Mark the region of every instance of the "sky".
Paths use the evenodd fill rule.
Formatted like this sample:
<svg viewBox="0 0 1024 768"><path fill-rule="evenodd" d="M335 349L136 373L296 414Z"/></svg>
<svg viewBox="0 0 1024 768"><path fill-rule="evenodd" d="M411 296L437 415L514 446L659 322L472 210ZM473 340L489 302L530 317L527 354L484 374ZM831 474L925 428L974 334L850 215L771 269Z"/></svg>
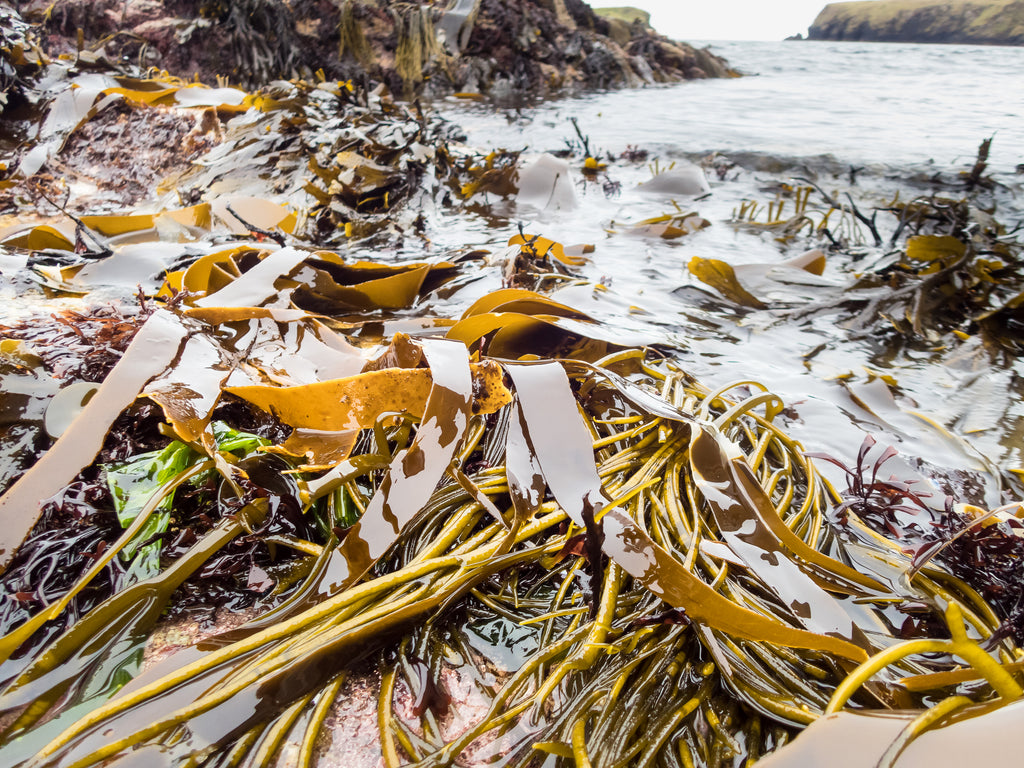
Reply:
<svg viewBox="0 0 1024 768"><path fill-rule="evenodd" d="M780 40L797 33L805 34L818 13L830 0L621 0L589 0L593 7L621 5L629 5L649 11L652 16L652 25L658 31L673 39L688 40Z"/></svg>

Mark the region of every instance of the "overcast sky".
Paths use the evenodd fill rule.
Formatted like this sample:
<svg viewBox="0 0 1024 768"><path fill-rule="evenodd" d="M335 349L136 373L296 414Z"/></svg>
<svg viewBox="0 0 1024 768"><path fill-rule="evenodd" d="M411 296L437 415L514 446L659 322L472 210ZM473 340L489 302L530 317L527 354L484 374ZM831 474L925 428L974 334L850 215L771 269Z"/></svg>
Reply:
<svg viewBox="0 0 1024 768"><path fill-rule="evenodd" d="M779 40L799 32L804 34L819 12L830 0L621 0L589 0L592 7L627 5L642 8L652 13L652 25L660 32L672 38L686 40Z"/></svg>

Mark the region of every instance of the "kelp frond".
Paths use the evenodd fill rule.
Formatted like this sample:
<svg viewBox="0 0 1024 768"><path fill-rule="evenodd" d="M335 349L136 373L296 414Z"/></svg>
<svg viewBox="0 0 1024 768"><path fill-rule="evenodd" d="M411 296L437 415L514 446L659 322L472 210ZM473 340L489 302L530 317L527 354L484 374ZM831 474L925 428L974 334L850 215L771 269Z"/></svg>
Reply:
<svg viewBox="0 0 1024 768"><path fill-rule="evenodd" d="M170 280L189 290L175 307L155 311L73 430L0 501L5 513L20 508L5 536L16 546L34 523L18 500L66 482L94 459L84 445L97 437L137 394L160 406L175 443L106 470L114 493L138 490L129 526L62 598L0 639L7 662L0 708L7 715L0 753L6 764L88 766L152 751L171 761L266 765L286 741L297 743L304 763L314 759L320 726L351 671L382 658L378 718L385 764L445 765L487 743L513 765L528 765L542 751L564 765L710 765L732 754L754 759L783 743L792 731L845 706L928 710L929 695L901 684L949 672L948 653L978 674L969 698L941 705L934 718L971 703L1002 703L1019 695L1019 650L1000 628L1001 620L975 591L933 561L911 575L909 555L848 512L840 528L833 513L842 500L774 420L783 404L752 380L709 392L672 361L606 336L585 314L528 290L510 289L487 295L432 337L397 336L373 359L344 335L359 312L395 311L458 270L456 264L355 265L326 252L237 248L201 261ZM180 585L230 564L237 546L249 555L248 588L274 597L270 609L214 640L154 665L133 682L141 644ZM480 690L487 712L455 733L442 724L450 700L439 680L454 666L473 675L486 656L470 635L483 623L514 637L523 650L508 673ZM64 609L120 551L136 574L56 637L34 630ZM270 440L253 438L213 416L227 402L270 413L292 431ZM572 260L556 242L523 234L509 244L564 265ZM188 528L203 515L187 547L158 548L165 533ZM164 501L187 487L197 502L183 508ZM393 705L399 684L415 697L411 710ZM166 358L137 368L157 344ZM907 629L901 611L928 618ZM932 634L932 626L948 626L952 641Z"/></svg>

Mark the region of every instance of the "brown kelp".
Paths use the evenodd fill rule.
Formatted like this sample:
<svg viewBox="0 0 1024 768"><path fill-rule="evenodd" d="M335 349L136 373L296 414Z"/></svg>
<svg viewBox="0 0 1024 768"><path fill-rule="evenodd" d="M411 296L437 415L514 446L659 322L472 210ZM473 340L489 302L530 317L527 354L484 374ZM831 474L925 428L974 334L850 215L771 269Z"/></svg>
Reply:
<svg viewBox="0 0 1024 768"><path fill-rule="evenodd" d="M914 561L901 542L873 526L869 508L843 499L774 420L783 404L753 381L710 392L656 350L631 347L581 312L526 289L490 293L456 318L439 317L416 337L377 331L432 286L457 277L457 264L353 264L329 252L244 246L213 254L166 281L170 304L153 312L81 414L47 454L0 499L5 518L4 579L25 577L25 554L50 557L32 538L50 525L39 503L68 486L102 478L109 496L90 500L109 513L76 577L37 601L29 594L1 640L4 728L0 753L7 764L83 766L153 759L161 764L266 765L277 759L314 764L321 725L347 674L378 659L383 671L378 718L385 764L444 765L466 754L526 765L542 753L573 765L719 765L723 760L755 759L787 742L794 730L843 707L921 710L914 736L950 713L980 713L1019 697L1019 648L998 610L936 555ZM147 637L182 591L215 577L224 588L267 597L248 622L139 670ZM153 445L112 462L102 451L118 420L142 406L160 409ZM442 676L454 667L470 677L487 706L484 715L454 728ZM511 241L524 271L572 266L562 246L524 233ZM914 491L870 479L851 489L895 515ZM516 648L502 675L487 672L489 647ZM414 694L409 711L393 705L399 685Z"/></svg>
<svg viewBox="0 0 1024 768"><path fill-rule="evenodd" d="M83 75L77 64L40 61L58 84L26 107L32 121L9 190L20 220L0 237L1 256L53 297L118 282L139 310L83 310L2 328L2 404L21 470L48 449L0 500L0 754L5 765L331 765L327 722L337 721L354 680L371 691L385 764L719 765L752 762L783 745L805 726L855 712L884 712L899 728L879 751L891 763L952 719L984 727L1020 707L1019 505L983 509L926 495L922 486L889 474L894 452L867 444L834 488L823 475L830 457L808 456L786 431L799 415L749 377L708 391L686 370L684 349L598 321L613 292L586 257L595 246L567 247L521 228L501 251L522 177L518 152L477 153L448 140L453 130L378 90L317 75L252 93L208 88L162 76ZM1004 246L1008 265L1018 245L972 228L978 207L945 221L925 204L885 203L898 214L892 254L845 251L879 219L812 186L780 185L766 215L740 204L741 227L789 244L834 245L774 264L737 264L688 254L679 266L751 315L775 313L782 302L752 280L761 270L785 270L805 282L859 263L865 279L842 312L869 293L864 326L874 328L898 279L920 289L934 265L955 288L959 255ZM109 124L157 118L177 124L189 156L156 204L110 216L64 194L59 181L67 147ZM698 242L707 222L685 207L663 205L609 242ZM477 250L455 256L426 219L454 205L479 213L492 229ZM612 177L580 133L583 180ZM1012 265L996 273L1004 296L1017 276ZM20 199L52 218L25 221ZM182 639L180 627L203 624L202 640ZM19 178L40 162L54 177Z"/></svg>

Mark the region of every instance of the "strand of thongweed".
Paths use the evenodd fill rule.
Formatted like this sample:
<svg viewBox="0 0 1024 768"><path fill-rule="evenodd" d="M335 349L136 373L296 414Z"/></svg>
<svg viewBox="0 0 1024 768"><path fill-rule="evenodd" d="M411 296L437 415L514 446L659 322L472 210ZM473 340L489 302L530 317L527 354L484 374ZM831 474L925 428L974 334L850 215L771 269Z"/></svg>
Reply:
<svg viewBox="0 0 1024 768"><path fill-rule="evenodd" d="M687 551L687 556L695 548L693 543L694 529L686 517L685 511L682 505L682 499L679 482L683 472L689 461L689 450L679 452L671 458L665 477L666 481L661 499L673 523L673 527L680 547ZM691 539L687 542L684 537Z"/></svg>
<svg viewBox="0 0 1024 768"><path fill-rule="evenodd" d="M579 647L575 653L551 670L539 693L530 695L534 709L542 705L544 695L564 678L564 672L583 672L590 668L590 664L582 665L573 662L578 661ZM630 671L645 658L650 655L669 653L675 655L673 643L660 641L657 646L641 653L638 658L633 655L619 655L613 658L625 660L627 668L610 690L608 695L614 699L622 689L626 682ZM595 684L601 687L596 693L598 698L606 698L606 686L598 680ZM652 673L649 681L660 684L660 677ZM599 743L596 753L608 756L607 750L602 751ZM684 636L680 629L675 629L675 635L680 638ZM584 710L580 716L586 718L591 714ZM590 648L599 650L600 646L594 645ZM597 658L588 660L593 662Z"/></svg>
<svg viewBox="0 0 1024 768"><path fill-rule="evenodd" d="M690 635L681 627L672 627L666 637L651 633L645 642L647 649L633 650L645 664L645 670L638 679L631 673L635 667L629 663L612 685L603 710L595 715L598 719L590 740L592 751L609 759L624 745L634 745L621 755L616 765L623 766L634 763L643 746L651 744L652 728L656 735L655 743L645 757L653 760L665 742L696 707L707 699L714 681L712 674L713 667L705 670L705 679L691 697L680 707L670 705L677 695L665 690L665 677L680 682L683 669L689 666L686 654L681 645ZM637 707L628 702L619 701L619 696L628 680L633 693L644 698L647 703L644 707ZM650 723L656 709L661 711L660 720L661 728ZM599 676L589 683L603 689L606 685ZM648 689L659 692L652 700L643 693ZM611 663L630 657L620 656L611 657Z"/></svg>
<svg viewBox="0 0 1024 768"><path fill-rule="evenodd" d="M738 642L724 635L716 634L719 652L731 654L731 658L724 660L724 667L733 671L728 675L730 684L737 689L741 698L746 700L756 709L770 713L781 720L803 725L807 725L817 718L827 703L827 698L811 688L810 700L818 703L818 713L813 712L805 701L791 704L786 703L787 698L798 701L792 690L780 685L778 680L765 671L764 667L778 671L780 676L787 681L792 679L799 680L796 687L801 691L808 685L786 667L786 659L779 654L776 647L748 641ZM742 648L748 648L762 659L762 663L753 663Z"/></svg>
<svg viewBox="0 0 1024 768"><path fill-rule="evenodd" d="M445 576L434 573L427 581L400 584L387 597L377 601L369 608L364 600L357 606L347 606L325 620L312 624L293 634L263 647L260 652L242 664L232 664L230 674L220 685L212 686L210 690L215 691L225 687L233 688L246 679L254 680L270 671L266 668L268 661L277 658L288 658L300 656L305 652L320 645L326 637L333 635L341 628L350 629L369 623L415 603L431 592ZM456 571L453 567L448 573Z"/></svg>
<svg viewBox="0 0 1024 768"><path fill-rule="evenodd" d="M321 636L331 632L340 625L357 620L368 623L416 598L409 596L401 598L401 593L410 588L418 595L437 587L437 581L447 578L440 570L428 575L420 576L418 580L428 576L432 577L431 582L415 584L411 581L397 582L389 597L369 596L360 603L347 605L327 618L325 622L310 628L274 648L274 653L293 651L300 654L304 648L316 647ZM505 531L501 525L493 524L452 552L451 556L457 557L462 568L471 567L484 563L494 557L503 543ZM559 515L549 515L523 531L517 540L524 541L531 537L534 532L549 527L558 520ZM370 607L369 601L375 601L377 605ZM239 669L235 674L243 672Z"/></svg>
<svg viewBox="0 0 1024 768"><path fill-rule="evenodd" d="M923 712L906 725L897 737L888 747L876 764L876 768L892 768L900 756L912 741L954 712L967 707L974 703L969 697L961 695L953 695L941 701Z"/></svg>
<svg viewBox="0 0 1024 768"><path fill-rule="evenodd" d="M217 706L300 658L307 648L290 647L282 652L275 648L258 655L257 664L248 664L244 674L235 674L234 670L212 689L189 704L178 708L156 719L129 736L123 737L98 748L72 763L68 768L84 768L148 740ZM81 727L78 732L69 738L67 730L55 741L43 748L35 759L44 760L54 755L60 747L87 729ZM384 625L404 608L417 605L414 600L405 600L396 605L389 605L381 617L374 612L372 618ZM363 630L367 633L367 617L360 617L360 621L335 629L334 637L346 630L353 633ZM82 720L94 720L97 710ZM88 727L99 725L103 720L99 720Z"/></svg>
<svg viewBox="0 0 1024 768"><path fill-rule="evenodd" d="M388 589L395 584L444 568L457 566L460 560L455 556L447 556L417 564L400 575L385 576L359 585L321 603L290 619L215 651L141 688L117 698L88 714L52 741L41 756L51 754L83 731L112 716L120 713L151 697L162 693L242 654L255 650L268 643L294 633L299 629L333 613L345 604Z"/></svg>
<svg viewBox="0 0 1024 768"><path fill-rule="evenodd" d="M264 732L256 748L247 761L254 768L261 768L271 764L271 760L278 750L282 742L302 712L308 705L314 694L310 693L295 702L283 711Z"/></svg>
<svg viewBox="0 0 1024 768"><path fill-rule="evenodd" d="M621 670L616 670L617 674L610 686L604 686L602 678L596 678L593 684L596 688L607 691L604 701L604 707L599 711L597 720L592 730L592 743L600 744L609 742L620 715L620 696L626 684L630 679L635 671L653 655L665 652L663 647L639 649L632 654Z"/></svg>
<svg viewBox="0 0 1024 768"><path fill-rule="evenodd" d="M412 761L419 761L425 755L441 747L438 745L432 745L409 727L400 718L393 718L390 725L395 731L394 735L405 752Z"/></svg>
<svg viewBox="0 0 1024 768"><path fill-rule="evenodd" d="M436 765L447 765L452 759L460 754L474 741L482 735L516 718L532 705L531 697L508 707L508 702L523 684L532 676L539 667L568 650L585 634L588 628L584 627L576 630L561 640L548 645L536 653L507 681L501 691L495 695L488 710L478 723L458 738L437 752L416 764L420 768Z"/></svg>
<svg viewBox="0 0 1024 768"><path fill-rule="evenodd" d="M320 693L301 742L299 753L296 760L296 768L310 768L317 739L320 735L322 726L344 682L346 675L342 671Z"/></svg>
<svg viewBox="0 0 1024 768"><path fill-rule="evenodd" d="M947 625L951 636L951 640L933 640L929 639L911 640L891 647L876 654L858 666L836 689L826 708L826 715L841 710L854 692L878 671L909 655L927 653L950 653L960 657L977 670L1000 697L1007 701L1015 700L1024 695L1024 689L992 657L967 635L962 610L957 602L949 602L945 613Z"/></svg>
<svg viewBox="0 0 1024 768"><path fill-rule="evenodd" d="M116 754L209 710L253 685L264 681L271 675L282 672L306 658L307 648L302 647L285 654L264 655L264 667L232 680L227 684L147 725L132 736L124 737L99 748L72 764L69 768L82 768ZM339 626L318 644L319 649L345 642L355 645L405 622L415 616L430 612L467 587L467 582L475 577L484 578L491 573L537 556L538 552L532 550L503 557L486 566L473 569L462 569L422 600L386 612L369 623L363 621ZM93 713L49 745L37 755L36 761L50 757L73 737L85 730L82 726L83 721L90 721L89 726L98 724ZM73 729L78 732L68 734Z"/></svg>
<svg viewBox="0 0 1024 768"><path fill-rule="evenodd" d="M953 600L949 592L950 588L967 600L957 601L965 619L984 638L989 638L1001 628L1002 623L991 608L975 590L959 578L945 571L927 567L913 577L918 584L918 577L923 573L927 578L920 581L921 588L940 604Z"/></svg>
<svg viewBox="0 0 1024 768"><path fill-rule="evenodd" d="M646 741L647 746L636 764L638 768L648 768L651 764L668 739L684 720L692 714L706 699L709 694L712 678L708 675L697 693L676 710L657 728L651 733Z"/></svg>
<svg viewBox="0 0 1024 768"><path fill-rule="evenodd" d="M575 651L548 674L547 680L539 688L534 696L535 713L539 713L545 702L564 677L572 671L589 668L597 658L601 651L611 627L615 612L621 575L618 566L613 562L606 567L597 615L590 623L590 630L585 639Z"/></svg>
<svg viewBox="0 0 1024 768"><path fill-rule="evenodd" d="M741 661L746 669L756 671L766 667L772 675L764 674L759 675L768 687L787 688L801 697L805 703L815 706L820 714L828 702L828 697L811 685L796 671L791 668L791 663L774 649L755 642L744 642L741 647L739 643L731 638L723 637L719 642L731 651L734 656ZM757 663L751 659L751 655L757 657ZM744 652L743 648L748 649L749 654Z"/></svg>
<svg viewBox="0 0 1024 768"><path fill-rule="evenodd" d="M756 473L761 466L770 448L774 448L783 463L783 476L790 480L783 499L775 505L791 530L796 530L813 510L811 526L803 539L813 546L819 536L824 515L824 505L818 491L818 473L804 457L802 447L790 438L769 420L748 411L747 415L760 431L760 436L755 442L755 447L748 459L748 464ZM798 470L806 480L808 485L801 508L793 513L791 506L795 491L794 479ZM770 498L774 489L771 485L763 483Z"/></svg>
<svg viewBox="0 0 1024 768"><path fill-rule="evenodd" d="M766 395L773 396L766 392L765 386L760 382L753 380L742 380L729 383L702 395L701 402L696 411L695 415L698 420L705 423L711 423L715 420L711 413L713 408L718 408L727 413L731 407L735 407L729 399L724 397L726 392L741 387L752 387L760 390L763 394L755 397L762 397ZM728 421L732 421L742 413L738 413ZM744 398L738 405L751 398Z"/></svg>
<svg viewBox="0 0 1024 768"><path fill-rule="evenodd" d="M382 757L386 768L398 768L401 762L391 727L392 713L392 701L397 671L393 665L384 669L382 676L381 686L377 707L378 727L381 743Z"/></svg>
<svg viewBox="0 0 1024 768"><path fill-rule="evenodd" d="M0 638L0 662L5 661L41 626L47 621L60 615L76 595L84 589L139 532L156 509L170 493L199 474L213 468L214 463L211 459L199 463L185 470L163 484L153 492L130 526L108 547L96 558L92 565L58 601L46 607L23 624Z"/></svg>
<svg viewBox="0 0 1024 768"><path fill-rule="evenodd" d="M217 768L234 768L240 764L250 752L267 726L260 724L249 730L239 738L235 742L221 760Z"/></svg>
<svg viewBox="0 0 1024 768"><path fill-rule="evenodd" d="M575 573L583 558L576 558L571 568L566 568L560 584L553 597L546 613L534 618L539 623L543 623L538 640L538 647L543 648L549 644L556 631L556 619L570 590L575 584ZM537 669L535 686L539 688L544 673Z"/></svg>
<svg viewBox="0 0 1024 768"><path fill-rule="evenodd" d="M620 676L621 684L607 685L607 673L592 677L567 708L567 716L551 726L552 735L565 737L568 725L570 732L575 731L578 724L594 720L590 736L585 745L590 753L601 756L603 762L607 762L623 745L646 743L646 736L635 738L621 729L613 730L614 726L622 724L623 704L620 698L627 677L644 663L649 663L652 657L673 654L675 646L671 640L659 641L658 647L640 652L640 658L626 664L627 672ZM599 700L604 706L595 709ZM633 680L632 691L638 682ZM662 686L666 681L660 680Z"/></svg>
<svg viewBox="0 0 1024 768"><path fill-rule="evenodd" d="M612 720L607 737L601 740L595 739L595 751L607 751L612 755L625 747L626 751L618 755L618 761L611 764L624 767L633 763L652 735L651 731L652 719L666 712L664 706L670 697L662 696L670 691L675 678L670 671L677 655L676 651L686 632L685 627L676 626L668 628L664 635L653 633L646 640L647 645L657 644L659 652L650 655L631 678L625 699L619 698L614 701L615 710L608 710ZM682 700L685 704L692 696ZM694 694L702 690L698 686ZM677 709L669 704L669 710Z"/></svg>

